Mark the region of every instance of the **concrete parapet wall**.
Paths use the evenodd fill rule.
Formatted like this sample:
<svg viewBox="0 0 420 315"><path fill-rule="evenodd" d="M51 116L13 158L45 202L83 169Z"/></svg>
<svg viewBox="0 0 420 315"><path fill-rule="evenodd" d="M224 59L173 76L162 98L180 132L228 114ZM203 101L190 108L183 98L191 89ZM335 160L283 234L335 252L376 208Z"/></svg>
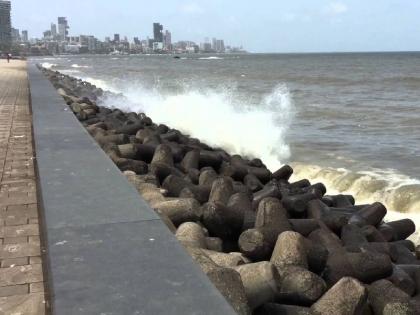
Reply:
<svg viewBox="0 0 420 315"><path fill-rule="evenodd" d="M53 314L219 314L234 314L235 312L178 242L174 236L82 126L50 83L32 63L28 67L33 116L34 136L41 202L46 249L48 280Z"/></svg>

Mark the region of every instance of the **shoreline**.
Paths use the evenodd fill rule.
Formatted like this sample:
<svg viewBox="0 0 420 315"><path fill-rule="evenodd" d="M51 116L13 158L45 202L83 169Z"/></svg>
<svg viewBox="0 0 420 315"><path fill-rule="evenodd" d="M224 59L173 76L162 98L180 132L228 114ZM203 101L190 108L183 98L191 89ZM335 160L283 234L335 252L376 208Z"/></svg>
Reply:
<svg viewBox="0 0 420 315"><path fill-rule="evenodd" d="M366 306L367 289L358 284L385 281L379 280L392 276L392 265L390 257L371 248L366 248L363 243L380 242L399 250L392 262L400 266L401 255L409 260L405 248L414 253L413 243L398 244L416 230L414 224L408 220L387 224L381 223L387 210L378 203L356 206L353 197L347 195L325 196L326 188L322 183L312 184L307 180L288 182L293 171L287 164L272 174L259 159L249 160L206 145L164 125L157 125L145 114L125 113L117 109L109 109L96 105L96 99L106 92L87 83L44 69L44 73L48 76L80 121L136 187L145 200L157 210L163 220L197 261L216 286L240 314L249 314L251 309L263 312L272 307L269 303L280 298L280 303L292 303L298 308L310 307L313 312L340 310L340 304L324 306L323 295L338 289L338 295L343 294L342 281L350 281L355 293L359 289L364 292L361 296L352 296L350 303ZM356 260L362 259L377 271L359 272L364 269ZM340 270L340 266L347 258L352 266L347 270ZM301 256L301 264L294 260L290 263L287 255ZM296 244L296 248L282 248L286 239L288 244ZM347 238L342 233L350 227L354 228ZM255 280L252 275L259 270L262 278ZM418 301L410 297L407 308ZM282 290L293 291L292 296L282 294ZM332 261L333 253L344 260ZM316 262L312 260L322 256L325 260ZM311 250L317 253L315 258L308 254ZM316 291L307 292L308 285ZM237 295L232 296L232 284ZM298 282L309 278L310 283ZM413 255L411 263L419 260ZM376 299L373 292L368 298ZM354 238L365 241L349 241ZM307 248L303 252L297 248ZM399 286L392 281L391 286Z"/></svg>

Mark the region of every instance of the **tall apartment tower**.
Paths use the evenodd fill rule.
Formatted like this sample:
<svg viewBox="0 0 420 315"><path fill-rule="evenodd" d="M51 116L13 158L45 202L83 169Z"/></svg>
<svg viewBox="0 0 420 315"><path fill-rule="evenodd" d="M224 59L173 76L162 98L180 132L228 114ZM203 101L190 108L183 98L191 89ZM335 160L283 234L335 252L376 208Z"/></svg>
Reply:
<svg viewBox="0 0 420 315"><path fill-rule="evenodd" d="M166 30L163 36L163 47L167 50L171 50L172 48L172 43L171 32L167 30Z"/></svg>
<svg viewBox="0 0 420 315"><path fill-rule="evenodd" d="M115 43L119 43L120 41L120 35L118 34L114 34L114 41Z"/></svg>
<svg viewBox="0 0 420 315"><path fill-rule="evenodd" d="M16 29L12 27L11 30L12 43L15 43L20 42L21 38L20 36L20 32L19 29Z"/></svg>
<svg viewBox="0 0 420 315"><path fill-rule="evenodd" d="M51 37L52 35L53 39L56 39L57 37L57 28L56 24L52 23L51 24Z"/></svg>
<svg viewBox="0 0 420 315"><path fill-rule="evenodd" d="M59 40L64 41L66 41L68 34L68 28L69 30L68 22L66 17L58 17L58 36Z"/></svg>
<svg viewBox="0 0 420 315"><path fill-rule="evenodd" d="M162 30L163 32L163 26L159 23L153 23L153 30L154 38L154 42L159 42L163 43L163 35Z"/></svg>
<svg viewBox="0 0 420 315"><path fill-rule="evenodd" d="M22 33L22 41L26 43L27 42L29 41L28 32L27 30L23 30Z"/></svg>
<svg viewBox="0 0 420 315"><path fill-rule="evenodd" d="M225 51L225 49L224 40L216 40L216 45L215 50L220 53L224 53Z"/></svg>
<svg viewBox="0 0 420 315"><path fill-rule="evenodd" d="M216 51L217 49L217 39L216 38L212 38L212 41L211 48Z"/></svg>
<svg viewBox="0 0 420 315"><path fill-rule="evenodd" d="M11 3L10 1L6 1L0 0L0 50L6 50L10 49L12 39L12 35L11 30L12 32L11 23Z"/></svg>

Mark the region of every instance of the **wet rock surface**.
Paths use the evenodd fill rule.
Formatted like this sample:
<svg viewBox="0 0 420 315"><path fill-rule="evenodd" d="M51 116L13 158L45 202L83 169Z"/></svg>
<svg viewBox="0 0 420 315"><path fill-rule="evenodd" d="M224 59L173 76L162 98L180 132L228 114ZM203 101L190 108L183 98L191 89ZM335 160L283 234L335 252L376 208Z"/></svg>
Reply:
<svg viewBox="0 0 420 315"><path fill-rule="evenodd" d="M420 314L420 249L407 239L415 230L414 223L408 219L385 223L386 208L379 202L368 205L355 205L354 197L347 195L327 195L323 183L311 183L307 180L289 182L294 169L286 164L273 173L259 160L230 154L219 148L213 148L168 126L157 124L144 113L129 113L101 106L101 98L112 94L87 82L46 69L42 69L81 123L175 235L221 293L239 314L375 314Z"/></svg>

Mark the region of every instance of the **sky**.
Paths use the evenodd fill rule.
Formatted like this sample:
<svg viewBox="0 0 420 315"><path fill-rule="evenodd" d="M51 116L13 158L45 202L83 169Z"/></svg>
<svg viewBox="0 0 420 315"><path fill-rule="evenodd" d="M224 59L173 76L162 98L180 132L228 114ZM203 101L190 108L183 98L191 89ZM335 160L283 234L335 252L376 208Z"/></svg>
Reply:
<svg viewBox="0 0 420 315"><path fill-rule="evenodd" d="M53 0L12 0L12 23L15 28L29 30L29 37L42 37L42 32L49 28L51 22L56 23L58 15L67 17L70 25L70 35L94 35L100 39L118 33L130 39L135 36L144 39L148 36L152 38L152 22L159 22L172 33L172 41L183 40L204 41L204 37L225 39L225 44L236 46L243 45L246 50L253 52L331 52L354 51L420 51L420 0L260 0L256 1L242 0L147 0L73 0L69 1Z"/></svg>

